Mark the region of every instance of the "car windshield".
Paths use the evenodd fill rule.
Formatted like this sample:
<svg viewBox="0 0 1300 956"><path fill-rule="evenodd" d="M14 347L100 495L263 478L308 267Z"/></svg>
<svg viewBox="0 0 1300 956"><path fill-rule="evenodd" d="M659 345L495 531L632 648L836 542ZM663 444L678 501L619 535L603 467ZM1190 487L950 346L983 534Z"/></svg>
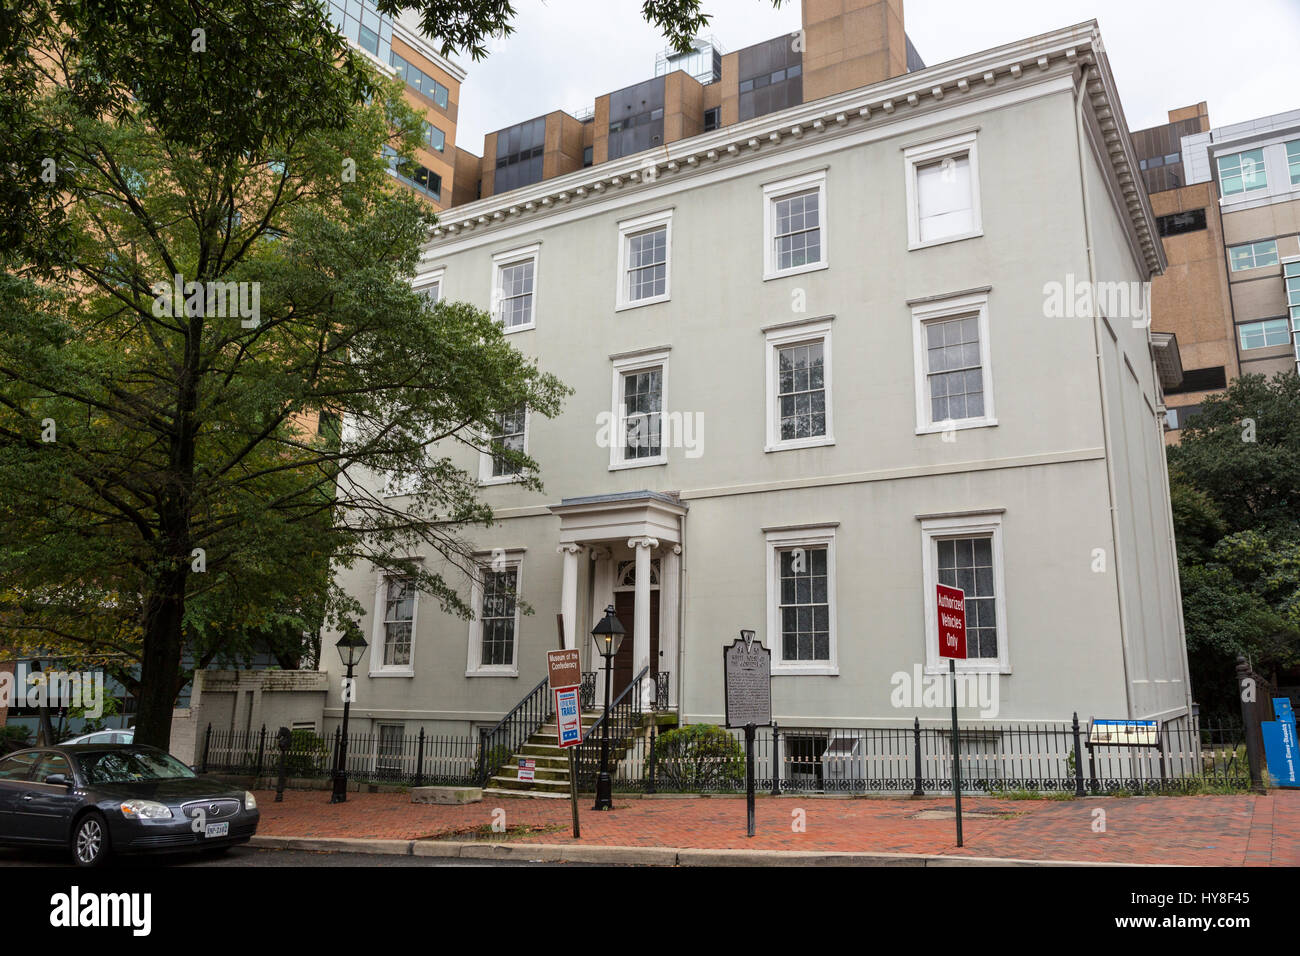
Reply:
<svg viewBox="0 0 1300 956"><path fill-rule="evenodd" d="M112 751L79 753L77 757L82 773L88 784L145 782L144 781L195 777L194 773L182 763L170 755L145 751L116 750Z"/></svg>

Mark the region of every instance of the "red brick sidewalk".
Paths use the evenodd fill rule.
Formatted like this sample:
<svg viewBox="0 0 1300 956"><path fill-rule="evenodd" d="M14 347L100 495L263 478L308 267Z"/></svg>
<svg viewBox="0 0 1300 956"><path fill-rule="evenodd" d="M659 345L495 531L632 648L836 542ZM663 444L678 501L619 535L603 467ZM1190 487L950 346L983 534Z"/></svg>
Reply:
<svg viewBox="0 0 1300 956"><path fill-rule="evenodd" d="M1011 858L1184 865L1300 865L1300 791L1275 791L1268 795L1102 798L1062 801L968 798L963 801L965 847L956 849L952 817L934 814L952 807L951 799L829 799L797 796L757 800L757 837L746 839L744 798L615 798L615 812L595 813L587 797L580 806L583 839L574 842L569 829L570 809L568 801L489 798L480 803L460 806L413 805L406 794L350 793L346 804L330 805L327 791L289 791L278 805L272 792L258 792L262 835L277 836L419 839L461 832L468 840L472 829L491 825L495 808L504 810L506 826L560 828L513 838L510 842L577 843L592 845L949 854ZM806 832L792 831L797 811L805 813Z"/></svg>

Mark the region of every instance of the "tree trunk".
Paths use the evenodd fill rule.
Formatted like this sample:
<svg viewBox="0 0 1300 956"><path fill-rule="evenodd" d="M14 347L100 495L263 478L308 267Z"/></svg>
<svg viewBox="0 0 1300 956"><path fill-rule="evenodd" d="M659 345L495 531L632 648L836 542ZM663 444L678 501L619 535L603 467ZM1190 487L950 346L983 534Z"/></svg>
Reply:
<svg viewBox="0 0 1300 956"><path fill-rule="evenodd" d="M137 711L134 743L150 745L170 752L171 723L176 697L176 677L179 670L182 650L182 626L186 575L184 569L163 574L157 582L157 588L151 596L147 610L143 638L141 678L137 692Z"/></svg>

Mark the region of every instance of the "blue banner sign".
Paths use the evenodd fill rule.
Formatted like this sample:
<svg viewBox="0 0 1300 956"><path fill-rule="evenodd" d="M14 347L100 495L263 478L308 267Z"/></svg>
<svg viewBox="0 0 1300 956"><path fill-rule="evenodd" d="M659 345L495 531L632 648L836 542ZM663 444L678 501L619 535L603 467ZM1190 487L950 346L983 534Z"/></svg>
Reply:
<svg viewBox="0 0 1300 956"><path fill-rule="evenodd" d="M1261 727L1268 771L1273 783L1281 787L1300 787L1300 751L1297 747L1295 715L1288 698L1273 698L1273 705L1277 720L1261 722Z"/></svg>

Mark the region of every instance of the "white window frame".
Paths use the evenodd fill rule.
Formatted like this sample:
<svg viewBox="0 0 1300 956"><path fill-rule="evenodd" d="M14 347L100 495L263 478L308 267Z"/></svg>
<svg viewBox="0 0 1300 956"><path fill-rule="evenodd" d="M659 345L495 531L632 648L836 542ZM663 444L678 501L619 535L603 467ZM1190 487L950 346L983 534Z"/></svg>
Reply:
<svg viewBox="0 0 1300 956"><path fill-rule="evenodd" d="M480 552L475 554L476 572L472 578L470 604L473 614L470 622L466 677L518 677L519 650L521 637L520 628L520 604L524 586L523 561L525 548L507 548L492 552ZM486 665L482 663L482 620L483 582L482 571L505 570L510 568L516 569L513 658L509 665ZM493 554L503 554L502 567L492 569Z"/></svg>
<svg viewBox="0 0 1300 956"><path fill-rule="evenodd" d="M517 474L493 476L492 472L493 468L493 455L487 450L480 452L479 463L479 486L485 486L507 484L523 481L523 473ZM528 454L531 425L531 408L525 404L523 443L523 454ZM484 449L490 448L490 444L493 436L486 433L480 436Z"/></svg>
<svg viewBox="0 0 1300 956"><path fill-rule="evenodd" d="M418 588L414 591L411 624L411 641L409 661L407 665L383 665L386 642L386 618L387 588L390 580L407 577L407 575L380 571L377 577L368 676L373 678L384 677L398 677L413 678L415 674L415 661L417 645L419 602L420 593Z"/></svg>
<svg viewBox="0 0 1300 956"><path fill-rule="evenodd" d="M948 672L947 659L940 657L938 651L936 592L937 580L937 543L939 539L951 537L970 537L986 534L991 535L999 654L997 659L956 660L957 672L1011 674L1009 635L1006 622L1006 597L1001 513L993 512L921 519L923 571L923 596L925 631L925 673L939 674Z"/></svg>
<svg viewBox="0 0 1300 956"><path fill-rule="evenodd" d="M766 561L767 623L768 645L772 653L772 675L802 675L838 676L837 620L835 543L836 539L836 525L822 524L766 531ZM829 635L828 661L784 661L780 613L780 592L778 552L798 547L825 547L827 552L827 587Z"/></svg>
<svg viewBox="0 0 1300 956"><path fill-rule="evenodd" d="M826 191L827 169L823 169L767 184L762 187L764 206L764 281L826 269L829 267L829 241ZM776 236L776 201L796 193L804 192L814 188L818 191L819 248L820 252L819 261L785 269L778 269L775 244Z"/></svg>
<svg viewBox="0 0 1300 956"><path fill-rule="evenodd" d="M618 263L618 286L616 292L616 312L668 301L671 297L672 251L672 208L619 222ZM630 298L628 276L631 239L636 236L655 231L661 228L665 229L665 293L634 300Z"/></svg>
<svg viewBox="0 0 1300 956"><path fill-rule="evenodd" d="M831 318L811 320L770 330L765 333L766 381L766 394L767 402L765 452L834 445L832 375L832 343ZM800 439L782 440L780 436L780 422L778 356L780 348L808 343L822 342L824 361L824 388L826 399L826 435Z"/></svg>
<svg viewBox="0 0 1300 956"><path fill-rule="evenodd" d="M400 773L404 767L406 754L404 748L406 722L399 720L383 720L374 722L374 750L371 763L371 770L377 773L382 770L393 769ZM381 766L381 760L385 755L381 754L383 743L383 728L396 728L400 730L399 739L400 743L398 753L392 756L394 763L389 766Z"/></svg>
<svg viewBox="0 0 1300 956"><path fill-rule="evenodd" d="M541 242L495 254L492 257L493 269L491 291L491 314L493 319L502 324L503 332L509 334L535 329L538 310ZM502 273L505 268L522 264L529 261L533 263L533 271L532 308L529 321L523 324L511 327L504 326L501 307L502 299Z"/></svg>
<svg viewBox="0 0 1300 956"><path fill-rule="evenodd" d="M980 180L977 141L977 132L971 131L928 143L904 148L905 184L908 224L909 251L983 236ZM918 167L965 153L969 158L971 189L972 227L968 232L921 241L920 237Z"/></svg>
<svg viewBox="0 0 1300 956"><path fill-rule="evenodd" d="M413 280L412 285L414 291L425 294L430 287L436 287L437 293L433 301L437 302L443 300L443 280L445 272L445 266L420 275Z"/></svg>
<svg viewBox="0 0 1300 956"><path fill-rule="evenodd" d="M611 411L613 427L610 436L610 458L609 471L663 465L667 463L668 438L666 424L669 412L668 399L669 351L665 349L613 360L612 365ZM623 379L626 374L649 370L657 367L661 367L661 453L656 457L625 460L623 454L626 431L622 414L623 398Z"/></svg>
<svg viewBox="0 0 1300 956"><path fill-rule="evenodd" d="M998 424L995 412L987 293L974 293L918 304L912 307L912 317L914 348L914 372L916 407L916 434L931 434L945 431L994 426ZM933 421L928 382L928 354L925 326L932 321L968 316L976 313L980 339L981 372L984 396L984 416L957 420Z"/></svg>

